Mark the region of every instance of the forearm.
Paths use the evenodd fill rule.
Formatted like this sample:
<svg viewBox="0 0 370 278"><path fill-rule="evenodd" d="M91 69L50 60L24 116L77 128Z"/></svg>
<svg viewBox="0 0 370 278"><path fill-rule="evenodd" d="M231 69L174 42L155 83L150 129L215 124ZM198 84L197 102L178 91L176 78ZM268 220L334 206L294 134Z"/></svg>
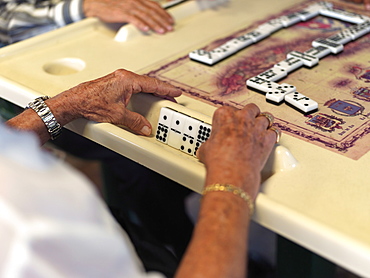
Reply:
<svg viewBox="0 0 370 278"><path fill-rule="evenodd" d="M38 114L32 109L27 109L20 114L6 122L6 124L13 127L17 129L30 131L35 133L39 138L42 145L51 138L44 123ZM57 96L45 101L45 102L56 119L58 123L62 126L66 124L79 117L80 117L76 110L70 103L71 103L66 95L61 94Z"/></svg>
<svg viewBox="0 0 370 278"><path fill-rule="evenodd" d="M227 278L236 277L246 277L248 232L250 217L248 204L240 197L228 192L210 192L203 196L198 222L194 231L193 237L186 253L177 272L176 278L209 277Z"/></svg>

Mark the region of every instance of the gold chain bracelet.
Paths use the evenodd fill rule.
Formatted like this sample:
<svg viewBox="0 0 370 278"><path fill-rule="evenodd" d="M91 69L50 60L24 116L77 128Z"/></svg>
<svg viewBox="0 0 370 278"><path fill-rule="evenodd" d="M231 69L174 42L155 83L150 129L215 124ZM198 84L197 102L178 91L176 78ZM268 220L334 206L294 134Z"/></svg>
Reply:
<svg viewBox="0 0 370 278"><path fill-rule="evenodd" d="M215 192L219 191L230 192L237 196L241 197L243 200L247 202L249 208L250 216L252 216L254 211L254 204L249 194L244 191L240 188L230 184L220 184L216 183L218 184L213 184L205 187L202 193L202 195L204 195L208 192Z"/></svg>

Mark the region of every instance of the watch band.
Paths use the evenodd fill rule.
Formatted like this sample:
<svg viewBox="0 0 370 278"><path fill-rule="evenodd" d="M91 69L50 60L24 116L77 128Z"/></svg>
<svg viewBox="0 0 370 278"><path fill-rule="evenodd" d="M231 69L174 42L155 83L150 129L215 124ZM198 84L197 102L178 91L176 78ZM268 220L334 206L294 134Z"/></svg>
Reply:
<svg viewBox="0 0 370 278"><path fill-rule="evenodd" d="M30 108L34 110L40 117L44 123L51 138L51 140L55 140L61 133L62 126L59 124L51 111L44 101L45 101L50 98L47 96L43 96L37 98L29 103L25 109Z"/></svg>

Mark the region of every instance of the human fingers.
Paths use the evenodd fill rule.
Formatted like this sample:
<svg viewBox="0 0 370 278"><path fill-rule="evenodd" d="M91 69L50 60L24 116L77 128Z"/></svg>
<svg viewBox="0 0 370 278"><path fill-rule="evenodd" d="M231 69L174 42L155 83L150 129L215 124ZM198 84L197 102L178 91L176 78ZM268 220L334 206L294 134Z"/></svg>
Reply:
<svg viewBox="0 0 370 278"><path fill-rule="evenodd" d="M364 0L365 9L369 11L370 11L370 0Z"/></svg>
<svg viewBox="0 0 370 278"><path fill-rule="evenodd" d="M262 117L263 118L259 118L263 121L263 123L267 124L266 127L266 129L271 128L274 122L274 117L271 113L267 112L261 112L258 116L258 117Z"/></svg>
<svg viewBox="0 0 370 278"><path fill-rule="evenodd" d="M135 4L131 10L130 9L129 15L130 15L128 19L130 23L131 23L141 30L146 32L147 31L152 30L159 34L163 34L169 31L172 31L174 22L172 16L157 3L149 0L137 0Z"/></svg>
<svg viewBox="0 0 370 278"><path fill-rule="evenodd" d="M128 128L137 134L148 136L151 134L152 128L151 124L150 123L146 118L139 114L131 111L127 109L125 109L124 113L120 122L116 123L117 124L122 125Z"/></svg>
<svg viewBox="0 0 370 278"><path fill-rule="evenodd" d="M135 74L132 87L134 88L133 93L137 93L141 92L146 93L150 93L159 96L172 98L180 96L182 93L182 91L174 86L168 83L159 80L155 78L150 77L143 75L137 75Z"/></svg>

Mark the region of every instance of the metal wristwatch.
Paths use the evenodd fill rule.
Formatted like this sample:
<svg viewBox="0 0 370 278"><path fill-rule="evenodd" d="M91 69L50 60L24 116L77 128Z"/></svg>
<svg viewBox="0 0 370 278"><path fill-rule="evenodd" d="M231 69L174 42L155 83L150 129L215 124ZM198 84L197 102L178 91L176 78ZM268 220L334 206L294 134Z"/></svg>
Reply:
<svg viewBox="0 0 370 278"><path fill-rule="evenodd" d="M56 139L61 133L62 128L44 101L45 101L50 98L47 96L41 96L43 97L39 97L32 101L27 105L26 109L31 108L38 114L46 126L48 132L49 132L51 139L52 140Z"/></svg>

